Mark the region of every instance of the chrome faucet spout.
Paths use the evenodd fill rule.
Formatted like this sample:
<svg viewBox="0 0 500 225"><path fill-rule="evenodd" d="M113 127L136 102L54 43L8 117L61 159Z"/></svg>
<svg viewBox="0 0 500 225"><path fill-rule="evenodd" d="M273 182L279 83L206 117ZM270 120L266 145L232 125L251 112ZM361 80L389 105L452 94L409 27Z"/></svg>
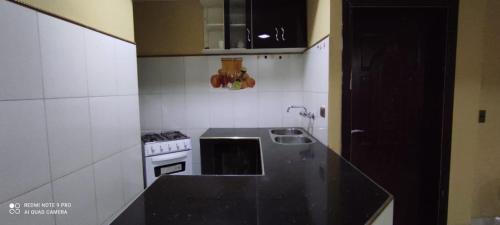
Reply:
<svg viewBox="0 0 500 225"><path fill-rule="evenodd" d="M300 106L292 105L287 108L287 112L291 111L290 110L290 109L295 108L303 108L305 112L307 112L307 108L303 106Z"/></svg>
<svg viewBox="0 0 500 225"><path fill-rule="evenodd" d="M287 113L291 110L289 109L296 108L301 108L304 110L300 112L299 113L300 116L314 120L315 116L314 117L314 113L310 112L308 112L307 108L304 106L300 106L292 105L287 108Z"/></svg>

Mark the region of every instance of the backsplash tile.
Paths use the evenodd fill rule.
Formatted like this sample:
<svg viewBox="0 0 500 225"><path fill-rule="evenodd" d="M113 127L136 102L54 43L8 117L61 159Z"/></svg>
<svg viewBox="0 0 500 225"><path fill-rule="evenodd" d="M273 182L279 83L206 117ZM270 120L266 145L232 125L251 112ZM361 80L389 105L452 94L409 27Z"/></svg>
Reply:
<svg viewBox="0 0 500 225"><path fill-rule="evenodd" d="M139 95L140 113L140 118L141 130L158 130L162 129L163 120L162 111L162 95Z"/></svg>
<svg viewBox="0 0 500 225"><path fill-rule="evenodd" d="M147 130L174 129L180 130L203 129L211 127L272 127L289 126L300 127L306 125L304 117L299 116L299 110L285 111L289 105L307 105L309 110L315 113L317 119L311 125L325 127L327 123L325 119L319 119L319 105L327 105L328 89L328 48L323 47L319 48L314 47L304 54L267 55L244 55L180 57L139 58L139 67L144 74L144 78L139 74L140 79L145 81L140 83L141 93L149 93L152 84L164 82L164 76L179 80L184 76L186 83L172 81L171 87L162 86L162 90L153 91L162 93L162 99L145 94L141 95L141 127L143 131ZM243 58L243 67L246 67L249 74L256 79L256 87L236 91L218 88L210 88L209 81L210 76L221 68L221 58L239 58ZM186 95L178 94L164 94L170 89L185 91ZM319 99L313 99L312 92L304 90L308 88L318 94ZM158 105L162 105L162 117L157 115ZM327 39L317 45L323 46L328 43Z"/></svg>
<svg viewBox="0 0 500 225"><path fill-rule="evenodd" d="M94 182L93 166L89 166L87 167L67 176L65 176L53 182L54 202L67 202L71 203L71 207L68 211L68 215L56 215L56 220L57 224L82 224L97 225L97 215Z"/></svg>
<svg viewBox="0 0 500 225"><path fill-rule="evenodd" d="M201 94L193 94L191 93L186 95L186 109L185 113L186 117L186 128L190 129L199 128L206 128L210 127L210 108L211 106L210 97L208 93L209 92Z"/></svg>
<svg viewBox="0 0 500 225"><path fill-rule="evenodd" d="M284 126L307 127L309 121L298 115L300 111L296 109L286 112L287 107L291 105L306 105L310 111L315 113L316 119L311 124L311 134L315 128L327 129L327 119L319 117L319 107L323 105L327 108L328 94L328 47L328 38L303 54L267 55L242 55L181 57L155 57L139 58L140 70L140 81L141 129L145 131L160 130L178 130L185 131L189 135L192 130L205 130L210 127L279 127ZM241 57L248 72L256 81L255 87L241 90L231 90L220 88L211 88L209 81L211 75L216 73L221 67L221 58L236 58ZM171 86L158 84L164 82L165 77L169 77ZM154 96L148 93L162 93ZM326 136L323 131L319 136ZM184 77L185 83L179 81Z"/></svg>
<svg viewBox="0 0 500 225"><path fill-rule="evenodd" d="M181 129L186 127L186 97L184 93L180 93L178 94L168 94L162 95L162 99L161 101L163 122L162 129L172 130Z"/></svg>
<svg viewBox="0 0 500 225"><path fill-rule="evenodd" d="M119 41L120 42L114 41L114 68L116 79L117 95L134 95L138 94L138 87L137 66L136 49L135 45L127 42Z"/></svg>
<svg viewBox="0 0 500 225"><path fill-rule="evenodd" d="M84 28L55 18L38 12L41 52L43 69L44 87L45 97L51 98L62 97L82 97L88 95L87 88L87 78L85 64L85 56L84 33Z"/></svg>
<svg viewBox="0 0 500 225"><path fill-rule="evenodd" d="M142 157L142 153L140 144L139 144L131 148L122 152L120 157L121 157L122 182L124 202L128 202L134 199L143 189L143 178Z"/></svg>
<svg viewBox="0 0 500 225"><path fill-rule="evenodd" d="M234 127L234 115L233 108L234 102L245 99L238 99L234 98L234 91L226 90L224 92L216 93L210 93L210 107L209 105L210 113L210 127L225 128L230 128Z"/></svg>
<svg viewBox="0 0 500 225"><path fill-rule="evenodd" d="M43 97L42 80L42 68L41 64L37 17L36 12L15 5L7 1L0 1L0 27L2 30L0 37L0 68L2 68L1 74L2 82L0 82L0 100L13 99L31 99Z"/></svg>
<svg viewBox="0 0 500 225"><path fill-rule="evenodd" d="M15 198L10 201L0 204L0 208L5 209L0 211L0 218L2 218L2 224L11 225L16 225L20 224L25 225L55 225L54 215L10 215L8 209L11 202L19 203L32 202L53 202L51 184L46 184L21 196Z"/></svg>
<svg viewBox="0 0 500 225"><path fill-rule="evenodd" d="M95 164L94 165L94 171L96 190L97 204L98 220L99 224L103 223L107 219L115 212L121 208L125 204L122 183L122 176L121 161L120 154L116 154Z"/></svg>
<svg viewBox="0 0 500 225"><path fill-rule="evenodd" d="M51 99L45 101L47 117L47 123L52 175L53 179L58 178L92 163L92 156L91 133L89 109L89 102L88 98L72 98L68 99ZM75 131L79 132L75 136Z"/></svg>
<svg viewBox="0 0 500 225"><path fill-rule="evenodd" d="M103 224L97 221L97 209L94 167L98 168L98 195L107 197L100 201L101 217L108 217L123 207L142 187L137 180L142 180L142 163L141 156L137 74L135 45L41 13L8 1L0 1L0 66L2 70L0 88L0 178L0 208L8 209L10 202L70 202L72 206L67 215L11 215L8 210L0 210L1 224L51 225L58 224ZM125 173L133 174L135 180L126 180L122 175L122 163L126 163Z"/></svg>
<svg viewBox="0 0 500 225"><path fill-rule="evenodd" d="M282 101L284 94L283 92L260 92L258 96L259 105L258 106L258 120L259 127L277 127L282 126L282 120L283 116L282 109Z"/></svg>
<svg viewBox="0 0 500 225"><path fill-rule="evenodd" d="M93 156L95 161L101 160L121 150L120 136L118 130L119 132L120 125L117 99L118 97L94 97L90 99L90 112L92 135Z"/></svg>
<svg viewBox="0 0 500 225"><path fill-rule="evenodd" d="M192 94L193 93L208 93L210 86L209 80L211 73L208 69L208 57L197 56L195 57L185 57L185 83L186 93Z"/></svg>
<svg viewBox="0 0 500 225"><path fill-rule="evenodd" d="M0 172L0 191L0 202L3 202L42 185L50 181L49 161L47 139L44 110L44 105L42 100L25 100L23 101L0 101Z"/></svg>
<svg viewBox="0 0 500 225"><path fill-rule="evenodd" d="M234 127L243 127L241 128L250 127L258 127L258 106L259 104L258 93L250 90L243 90L233 94L235 100L233 104L234 122Z"/></svg>
<svg viewBox="0 0 500 225"><path fill-rule="evenodd" d="M116 95L117 91L117 77L113 62L114 57L113 38L87 29L86 28L84 34L85 38L86 62L88 76L89 94L91 96L99 96Z"/></svg>

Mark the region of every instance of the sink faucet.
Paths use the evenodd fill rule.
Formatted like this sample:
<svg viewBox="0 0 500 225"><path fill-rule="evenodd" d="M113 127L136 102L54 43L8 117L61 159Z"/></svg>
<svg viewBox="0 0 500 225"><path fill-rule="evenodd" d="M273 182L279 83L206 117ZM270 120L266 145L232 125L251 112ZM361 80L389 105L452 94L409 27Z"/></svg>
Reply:
<svg viewBox="0 0 500 225"><path fill-rule="evenodd" d="M303 106L300 106L292 105L287 108L287 113L291 110L289 109L296 108L303 108L305 112L307 112L307 108Z"/></svg>
<svg viewBox="0 0 500 225"><path fill-rule="evenodd" d="M315 120L313 119L315 119L314 113L310 112L308 112L307 108L304 106L300 106L292 105L287 108L287 113L291 110L289 109L296 108L301 108L304 110L300 112L299 111L299 115L303 116L301 117L305 117L311 119Z"/></svg>

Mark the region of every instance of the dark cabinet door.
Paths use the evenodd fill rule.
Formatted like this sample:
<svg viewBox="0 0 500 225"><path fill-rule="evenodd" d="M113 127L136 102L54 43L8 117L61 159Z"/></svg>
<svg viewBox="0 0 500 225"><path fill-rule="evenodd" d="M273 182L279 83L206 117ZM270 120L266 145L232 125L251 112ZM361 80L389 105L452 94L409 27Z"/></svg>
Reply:
<svg viewBox="0 0 500 225"><path fill-rule="evenodd" d="M279 31L279 45L281 48L285 48L306 47L307 43L306 14L306 1L302 0L279 0L279 7L275 10L279 12L280 16L278 31Z"/></svg>
<svg viewBox="0 0 500 225"><path fill-rule="evenodd" d="M225 27L225 31L226 49L243 48L251 48L251 13L250 6L251 0L225 0L224 5Z"/></svg>
<svg viewBox="0 0 500 225"><path fill-rule="evenodd" d="M280 1L276 0L251 0L252 4L252 17L253 39L253 48L279 48L281 43L280 42L281 39L279 33L280 18L279 5Z"/></svg>
<svg viewBox="0 0 500 225"><path fill-rule="evenodd" d="M254 48L283 48L306 47L306 37L307 33L306 28L306 0L251 0L252 4L252 20Z"/></svg>

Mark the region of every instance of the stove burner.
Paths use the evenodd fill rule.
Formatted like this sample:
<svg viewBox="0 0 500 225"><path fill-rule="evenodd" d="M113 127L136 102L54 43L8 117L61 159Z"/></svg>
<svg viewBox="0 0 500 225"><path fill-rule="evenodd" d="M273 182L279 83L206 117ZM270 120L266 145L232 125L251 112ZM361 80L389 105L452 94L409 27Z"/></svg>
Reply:
<svg viewBox="0 0 500 225"><path fill-rule="evenodd" d="M148 133L150 134L146 134L141 137L142 141L146 143L147 142L156 142L165 141L166 139L160 135L155 133Z"/></svg>
<svg viewBox="0 0 500 225"><path fill-rule="evenodd" d="M188 137L180 132L178 131L168 131L166 132L161 132L160 135L168 140L175 140L188 139Z"/></svg>
<svg viewBox="0 0 500 225"><path fill-rule="evenodd" d="M157 142L168 141L177 140L188 139L189 137L185 135L178 131L163 131L165 132L157 133L150 133L144 134L141 138L144 143L151 142Z"/></svg>

